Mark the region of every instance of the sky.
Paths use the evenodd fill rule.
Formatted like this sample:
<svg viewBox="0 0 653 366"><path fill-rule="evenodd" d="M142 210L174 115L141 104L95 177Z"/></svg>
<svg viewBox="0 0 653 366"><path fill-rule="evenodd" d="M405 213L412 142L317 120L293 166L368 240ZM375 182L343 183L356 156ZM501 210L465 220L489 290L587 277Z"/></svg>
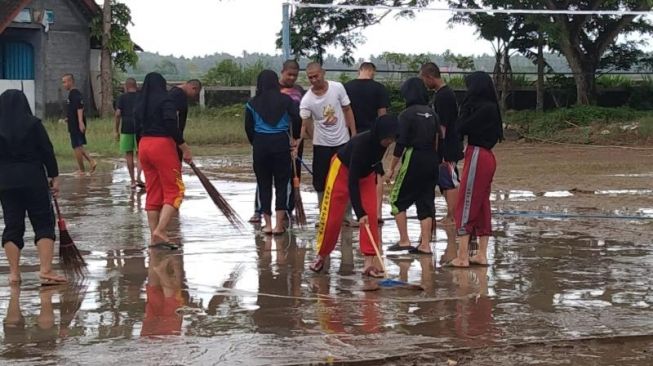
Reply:
<svg viewBox="0 0 653 366"><path fill-rule="evenodd" d="M169 55L191 57L223 52L241 56L243 51L276 54L282 53L275 46L276 37L281 28L283 0L118 0L130 7L134 25L130 27L131 38L146 51ZM452 30L447 23L450 13L427 11L419 13L414 19L395 19L391 16L386 17L381 23L364 30L366 41L358 47L355 57L364 59L383 52L420 53L441 53L448 49L455 53L464 55L491 53L492 49L490 43L478 39L472 27L457 25ZM432 7L446 7L445 3L435 1ZM339 55L338 50L331 50L334 54Z"/></svg>

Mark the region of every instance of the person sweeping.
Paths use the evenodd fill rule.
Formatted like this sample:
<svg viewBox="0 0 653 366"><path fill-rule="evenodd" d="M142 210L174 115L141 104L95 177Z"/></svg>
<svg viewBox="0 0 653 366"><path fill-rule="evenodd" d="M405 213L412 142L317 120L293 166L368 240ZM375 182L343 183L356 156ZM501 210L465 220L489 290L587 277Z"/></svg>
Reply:
<svg viewBox="0 0 653 366"><path fill-rule="evenodd" d="M491 149L499 142L503 141L503 124L494 84L490 76L484 72L475 72L466 77L467 92L462 105L458 125L458 131L461 136L467 137L467 147L465 151L464 168L460 187L461 193L458 198L455 216L457 234L460 239L457 257L447 264L448 267L467 267L471 264L487 266L487 249L490 235L492 234L490 197L491 185L496 169L496 159ZM469 244L471 236L479 237L479 251L474 257L469 258Z"/></svg>
<svg viewBox="0 0 653 366"><path fill-rule="evenodd" d="M332 158L331 164L327 177L321 210L317 240L317 248L318 254L310 266L311 271L321 272L326 259L335 247L341 228L347 205L349 199L358 219L360 228L360 240L361 252L365 255L364 274L373 277L382 277L382 270L374 265L375 250L373 242L379 243L378 230L376 183L377 175L384 175L382 163L382 159L388 146L394 142L396 137L398 126L397 118L389 115L384 115L377 120L370 130L355 136ZM370 238L367 232L368 227L372 233L373 238Z"/></svg>
<svg viewBox="0 0 653 366"><path fill-rule="evenodd" d="M2 236L2 245L8 260L10 269L9 279L10 285L22 282L19 266L21 251L24 247L25 217L28 213L34 231L40 266L39 277L43 285L66 283L66 278L55 273L52 268L55 234L55 218L51 202L51 195L57 196L59 191L58 166L52 145L46 130L39 119L33 116L25 94L18 90L7 90L0 97L0 172L0 200L2 207L5 227Z"/></svg>
<svg viewBox="0 0 653 366"><path fill-rule="evenodd" d="M145 208L151 233L151 245L171 245L167 231L168 224L177 213L183 199L185 188L181 174L181 163L178 158L177 147L183 152L183 160L188 163L192 163L192 154L190 149L183 138L177 122L177 111L174 103L166 91L166 81L160 73L153 72L146 75L135 111L137 137L139 141L139 159L145 176L147 196Z"/></svg>
<svg viewBox="0 0 653 366"><path fill-rule="evenodd" d="M284 219L288 213L290 205L291 157L291 139L298 139L301 131L301 121L298 107L288 95L281 93L277 74L271 70L264 70L258 75L256 96L246 104L245 119L245 128L248 139L253 147L253 163L257 181L260 202L265 221L262 232L267 235L279 235L285 232ZM276 223L273 229L271 219L272 185L275 189L275 199Z"/></svg>

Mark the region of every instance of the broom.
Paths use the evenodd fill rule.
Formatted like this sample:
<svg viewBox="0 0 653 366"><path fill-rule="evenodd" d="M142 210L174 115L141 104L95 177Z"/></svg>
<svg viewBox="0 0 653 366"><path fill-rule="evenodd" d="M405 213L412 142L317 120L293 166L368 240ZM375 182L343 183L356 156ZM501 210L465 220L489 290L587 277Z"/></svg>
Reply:
<svg viewBox="0 0 653 366"><path fill-rule="evenodd" d="M413 290L424 291L424 288L418 285L412 284L402 281L388 278L387 271L382 257L372 234L369 224L365 224L365 229L375 251L377 258L381 264L384 276L384 279L378 282L379 287L394 288L401 288Z"/></svg>
<svg viewBox="0 0 653 366"><path fill-rule="evenodd" d="M66 224L61 214L60 208L57 199L53 198L58 219L59 237L60 241L59 252L60 262L64 272L76 274L83 277L85 271L86 263L82 255L76 246L67 229Z"/></svg>
<svg viewBox="0 0 653 366"><path fill-rule="evenodd" d="M240 230L244 228L244 222L242 219L226 200L217 190L210 181L197 167L194 162L190 162L189 164L193 171L199 179L204 188L212 200L218 208L224 215L232 225L235 228Z"/></svg>
<svg viewBox="0 0 653 366"><path fill-rule="evenodd" d="M307 221L302 199L300 189L300 179L298 175L296 163L295 161L292 162L293 178L293 192L295 215L295 219L302 229L307 225Z"/></svg>

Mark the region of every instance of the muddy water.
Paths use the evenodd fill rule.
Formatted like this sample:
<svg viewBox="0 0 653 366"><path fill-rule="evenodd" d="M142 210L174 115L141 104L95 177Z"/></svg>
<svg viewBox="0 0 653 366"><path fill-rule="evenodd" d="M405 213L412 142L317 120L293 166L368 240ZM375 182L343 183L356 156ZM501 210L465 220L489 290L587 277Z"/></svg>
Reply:
<svg viewBox="0 0 653 366"><path fill-rule="evenodd" d="M629 235L627 240L609 240L593 227L611 226L617 229L645 232L649 222L631 221L617 225L610 219L569 219L495 215L496 237L489 242L491 267L462 270L443 269L439 263L455 253L452 231L438 228L433 258L402 256L386 260L390 276L423 285L425 292L385 289L374 292L363 292L366 282L359 273L363 262L358 250L358 233L344 228L340 243L328 264L328 275L315 275L306 269L314 254L314 228L274 238L258 236L252 226L244 232L234 231L211 203L197 179L186 175L187 193L173 237L184 245L181 251L147 250L147 228L143 209L145 195L129 193L126 171L118 168L112 172L79 179L65 177L62 200L70 231L79 247L88 251L89 275L83 282L65 287L42 289L37 282L36 252L30 245L23 251L23 283L20 289L6 287L8 267L3 255L0 265L0 316L4 319L0 349L0 364L237 364L242 365L291 364L390 359L471 348L493 349L533 343L533 348L520 360L499 359L503 365L537 361L547 365L568 360L547 350L564 341L567 348L589 339L653 334L653 280L649 274L653 255L649 238ZM218 188L245 219L252 212L254 184L214 180ZM494 198L518 204L523 200L566 199L568 194L543 195L521 192L496 192ZM601 347L607 363L629 360L626 364L650 364L651 359L622 357ZM316 196L306 191L303 196L310 223L316 220ZM399 240L394 223L387 223L381 231L385 245ZM209 176L217 179L216 168L226 163L219 159L202 161ZM600 362L591 351L573 356L576 364ZM414 238L419 230L416 221L409 221ZM444 202L438 198L438 212L444 212ZM637 339L650 347L650 338Z"/></svg>

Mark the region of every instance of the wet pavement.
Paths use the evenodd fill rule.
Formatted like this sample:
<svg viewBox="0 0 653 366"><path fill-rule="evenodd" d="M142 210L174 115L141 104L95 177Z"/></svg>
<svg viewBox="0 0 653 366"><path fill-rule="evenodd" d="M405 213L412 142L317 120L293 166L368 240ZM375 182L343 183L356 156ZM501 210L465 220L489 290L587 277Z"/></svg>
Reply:
<svg viewBox="0 0 653 366"><path fill-rule="evenodd" d="M8 266L4 255L0 261L0 316L3 320L0 349L0 363L16 365L79 364L204 364L249 365L329 363L360 361L369 364L445 363L472 364L624 364L647 365L653 363L653 280L650 273L653 254L650 240L652 209L641 206L631 212L572 209L558 211L544 204L539 210L518 211L520 203L572 199L580 194L605 195L651 195L638 189L542 192L497 190L493 195L496 204L493 225L496 232L489 249L491 266L461 270L443 269L440 262L456 253L452 230L438 227L433 257L398 256L385 260L391 277L422 285L425 290L383 289L374 292L362 291L370 283L361 276L362 258L358 250L358 231L345 229L328 265L328 274L316 275L307 269L313 255L315 229L297 230L280 237L262 237L250 226L243 232L235 231L219 213L195 177L184 175L187 191L178 222L174 224L175 239L184 244L180 251L147 249L148 228L143 209L145 195L130 193L126 170L118 168L113 171L83 178L64 177L61 202L70 231L79 248L87 251L88 277L74 285L51 288L40 288L35 248L28 245L22 255L23 283L20 289L7 287ZM245 219L252 212L254 183L216 180L226 160L207 159L200 161L218 189ZM306 191L303 196L310 224L316 220L316 196ZM391 221L381 228L385 246L398 241L398 231ZM409 221L409 230L415 238L419 230L417 220ZM443 200L437 198L438 213L445 212Z"/></svg>

